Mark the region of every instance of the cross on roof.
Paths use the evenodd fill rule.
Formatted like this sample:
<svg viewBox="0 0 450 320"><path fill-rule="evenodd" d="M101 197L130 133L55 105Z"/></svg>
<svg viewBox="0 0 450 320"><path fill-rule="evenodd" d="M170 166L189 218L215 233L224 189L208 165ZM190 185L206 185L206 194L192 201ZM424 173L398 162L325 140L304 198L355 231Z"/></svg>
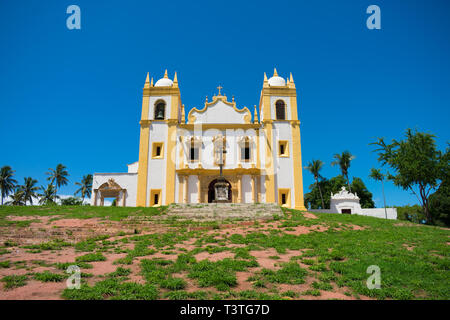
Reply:
<svg viewBox="0 0 450 320"><path fill-rule="evenodd" d="M219 91L218 95L220 96L221 94L221 89L222 89L224 88L219 85L217 88Z"/></svg>

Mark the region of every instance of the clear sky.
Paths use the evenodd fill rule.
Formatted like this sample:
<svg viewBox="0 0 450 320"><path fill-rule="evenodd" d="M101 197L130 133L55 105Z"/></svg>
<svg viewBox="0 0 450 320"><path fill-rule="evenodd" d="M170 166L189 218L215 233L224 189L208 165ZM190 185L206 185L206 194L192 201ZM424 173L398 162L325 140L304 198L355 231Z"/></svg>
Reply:
<svg viewBox="0 0 450 320"><path fill-rule="evenodd" d="M177 71L182 100L187 109L203 106L206 95L211 97L220 83L226 96L235 96L238 107L258 105L264 71L271 77L274 66L285 78L292 71L297 88L302 145L303 166L313 158L325 161L323 175L330 178L338 174L340 169L330 166L333 154L348 150L356 156L350 168L350 176L363 177L378 206L382 206L381 187L367 178L370 168L379 166L369 143L382 136L388 139L401 138L408 127L434 133L441 150L449 139L450 99L450 1L417 0L269 1L97 1L88 0L26 1L0 0L0 132L1 136L0 165L12 165L20 184L25 176L32 176L45 186L45 171L61 162L68 167L70 184L60 190L62 194L71 194L83 174L98 172L125 172L128 164L138 160L139 132L143 86L147 71L157 80L168 70L170 78ZM414 196L389 184L386 188L388 205L412 204L417 202ZM66 28L67 6L75 4L81 8L81 30L70 30ZM381 10L381 30L367 30L367 6L377 4ZM312 176L304 171L305 193L313 180Z"/></svg>

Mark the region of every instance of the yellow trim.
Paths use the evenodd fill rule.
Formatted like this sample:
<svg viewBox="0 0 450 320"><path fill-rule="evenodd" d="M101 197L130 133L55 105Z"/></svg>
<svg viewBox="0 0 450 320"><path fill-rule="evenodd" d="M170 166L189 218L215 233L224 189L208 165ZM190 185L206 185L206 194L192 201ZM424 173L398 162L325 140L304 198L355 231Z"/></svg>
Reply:
<svg viewBox="0 0 450 320"><path fill-rule="evenodd" d="M286 140L279 140L278 143L278 157L289 157L289 142ZM284 152L282 155L281 150L281 146L284 145Z"/></svg>
<svg viewBox="0 0 450 320"><path fill-rule="evenodd" d="M190 130L194 130L195 126L202 126L200 127L204 130L211 129L256 129L260 128L260 124L234 124L236 123L228 124L223 124L201 123L197 124L189 123L187 124L180 124L179 127L185 129ZM195 119L195 116L191 116L194 117ZM196 120L191 120L194 121Z"/></svg>
<svg viewBox="0 0 450 320"><path fill-rule="evenodd" d="M142 107L141 119L140 123L141 127L140 132L139 160L138 169L137 194L136 202L136 206L146 206L147 185L148 165L149 142L150 132L150 127L149 129L150 122L148 122L148 117L150 105L149 106L150 98L147 92L145 91L148 90L144 88Z"/></svg>
<svg viewBox="0 0 450 320"><path fill-rule="evenodd" d="M152 145L152 159L163 159L164 157L164 143L162 142L153 142ZM158 155L156 154L157 148L158 147L160 147L160 155Z"/></svg>
<svg viewBox="0 0 450 320"><path fill-rule="evenodd" d="M302 210L306 210L304 203L303 185L302 172L301 144L300 133L300 129L298 124L294 123L291 125L292 131L292 141L293 147L292 145L293 161L294 187L295 195L295 209Z"/></svg>
<svg viewBox="0 0 450 320"><path fill-rule="evenodd" d="M210 102L205 101L205 105L202 109L198 109L195 107L190 110L188 116L188 124L193 124L191 123L195 121L195 116L192 114L195 112L200 113L204 113L207 109L210 106L215 104L220 100L227 105L233 107L234 110L239 113L243 113L246 112L247 114L244 118L245 123L250 125L251 123L251 114L250 110L246 107L241 108L243 109L238 109L236 106L236 102L228 102L226 96L213 96L213 100Z"/></svg>
<svg viewBox="0 0 450 320"><path fill-rule="evenodd" d="M150 192L150 206L160 206L161 204L161 196L162 190L160 189L151 189ZM155 195L158 195L158 203L155 203L154 199Z"/></svg>
<svg viewBox="0 0 450 320"><path fill-rule="evenodd" d="M291 207L290 190L291 189L285 188L279 188L278 191L278 204L283 207ZM286 196L286 202L284 205L282 202L282 195L285 194Z"/></svg>
<svg viewBox="0 0 450 320"><path fill-rule="evenodd" d="M296 96L292 96L290 97L291 115L291 120L294 121L298 121L298 117L297 102L297 98Z"/></svg>
<svg viewBox="0 0 450 320"><path fill-rule="evenodd" d="M218 175L219 173L219 169L215 169L195 168L182 168L175 171L179 174L188 175ZM233 169L223 169L223 175L261 175L261 169L255 168L237 168Z"/></svg>
<svg viewBox="0 0 450 320"><path fill-rule="evenodd" d="M168 127L167 153L166 168L165 194L165 204L167 205L175 202L175 182L176 160L176 124L172 122L169 122Z"/></svg>

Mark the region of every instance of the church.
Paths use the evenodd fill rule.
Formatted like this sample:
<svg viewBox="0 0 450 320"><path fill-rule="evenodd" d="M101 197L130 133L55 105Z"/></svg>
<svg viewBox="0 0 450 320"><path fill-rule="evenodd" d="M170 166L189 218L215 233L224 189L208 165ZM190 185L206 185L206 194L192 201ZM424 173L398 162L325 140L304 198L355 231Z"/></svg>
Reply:
<svg viewBox="0 0 450 320"><path fill-rule="evenodd" d="M217 201L214 187L219 177L227 189L227 203L277 203L282 206L305 211L303 189L300 130L297 107L297 93L292 73L286 79L279 76L275 68L273 76L268 79L265 73L258 107L254 106L253 110L238 106L234 96L230 99L222 93L222 86L217 87L217 94L210 99L206 98L203 107L194 107L186 114L186 109L181 100L181 95L176 71L172 80L168 76L167 70L162 78L154 83L148 73L143 90L142 109L140 125L140 140L138 161L128 165L128 172L120 173L95 173L93 180L91 205L100 206L105 204L105 199L114 199L115 206L153 206L168 205L172 203L213 203Z"/></svg>

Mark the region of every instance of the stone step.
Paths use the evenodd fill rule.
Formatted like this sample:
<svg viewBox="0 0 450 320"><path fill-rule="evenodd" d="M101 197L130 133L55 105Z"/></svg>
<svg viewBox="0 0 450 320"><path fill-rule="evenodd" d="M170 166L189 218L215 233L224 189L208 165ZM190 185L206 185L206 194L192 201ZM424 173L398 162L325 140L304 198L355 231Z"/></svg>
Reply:
<svg viewBox="0 0 450 320"><path fill-rule="evenodd" d="M283 213L280 207L276 204L258 203L260 204L214 203L204 203L200 204L174 204L170 205L165 215L170 216L175 216L186 219L220 219L218 220L227 219L254 219L258 218L265 219L269 219L275 216L282 216Z"/></svg>

